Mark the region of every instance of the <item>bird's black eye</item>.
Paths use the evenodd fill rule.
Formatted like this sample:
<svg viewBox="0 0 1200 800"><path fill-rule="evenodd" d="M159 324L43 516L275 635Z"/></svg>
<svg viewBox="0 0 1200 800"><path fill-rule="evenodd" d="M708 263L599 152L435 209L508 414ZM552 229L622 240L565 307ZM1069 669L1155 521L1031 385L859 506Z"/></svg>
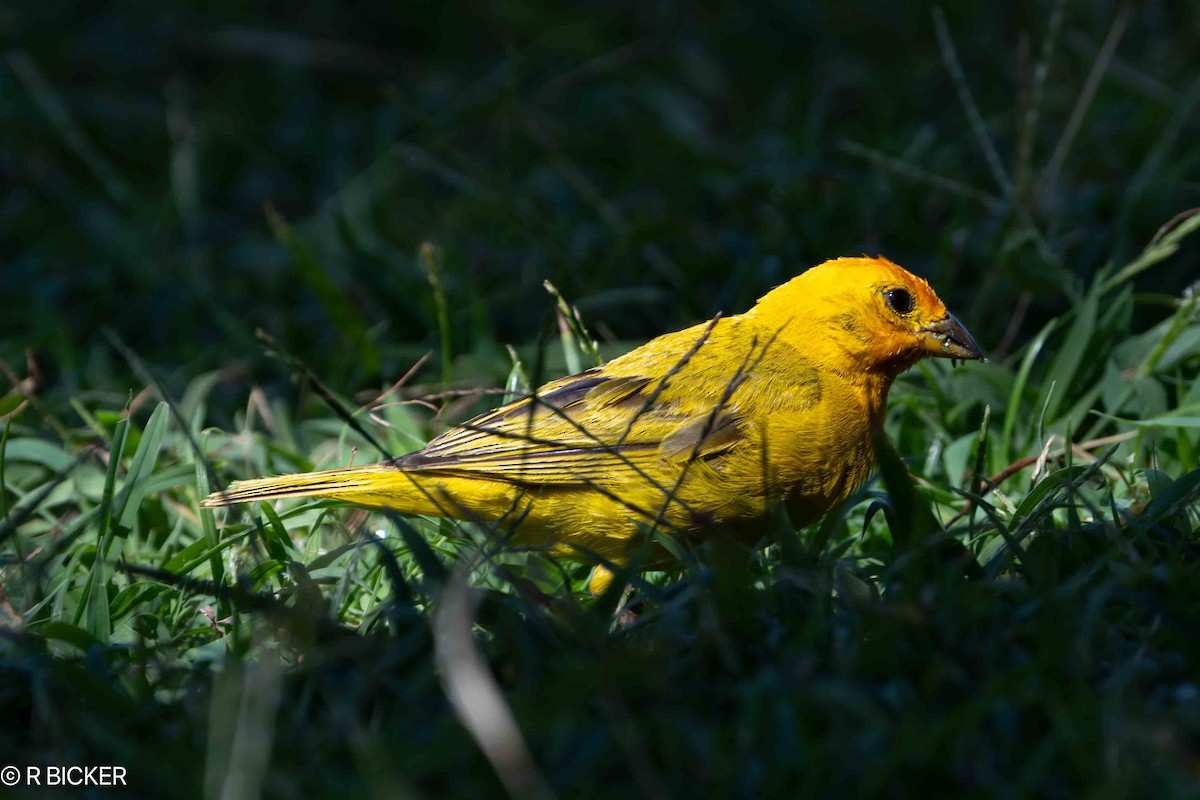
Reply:
<svg viewBox="0 0 1200 800"><path fill-rule="evenodd" d="M905 315L911 312L914 307L914 300L910 292L902 288L885 290L885 298L889 307L898 314Z"/></svg>

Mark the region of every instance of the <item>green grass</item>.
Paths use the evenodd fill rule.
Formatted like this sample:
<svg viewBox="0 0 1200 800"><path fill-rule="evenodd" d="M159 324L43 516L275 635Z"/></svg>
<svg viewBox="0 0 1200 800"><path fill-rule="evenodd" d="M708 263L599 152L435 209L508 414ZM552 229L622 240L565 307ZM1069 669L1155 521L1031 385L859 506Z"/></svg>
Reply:
<svg viewBox="0 0 1200 800"><path fill-rule="evenodd" d="M0 322L0 706L0 765L123 764L132 796L821 796L1194 797L1200 776L1200 309L1195 289L1198 217L1195 139L1200 88L1181 10L1068 3L916 14L859 8L694 11L672 6L568 13L551 4L355 14L321 2L286 22L220 2L203 11L111 5L64 29L53 10L24 10L4 22L17 37L0 67L7 195L0 224L7 301ZM989 364L922 363L893 387L879 475L842 508L804 532L773 519L755 552L715 539L672 570L639 579L637 617L617 614L620 596L587 597L587 568L506 547L482 527L298 501L231 512L198 510L198 499L232 479L367 461L414 449L439 430L518 391L719 311L739 311L771 286L826 256L880 251L924 274L996 358Z"/></svg>

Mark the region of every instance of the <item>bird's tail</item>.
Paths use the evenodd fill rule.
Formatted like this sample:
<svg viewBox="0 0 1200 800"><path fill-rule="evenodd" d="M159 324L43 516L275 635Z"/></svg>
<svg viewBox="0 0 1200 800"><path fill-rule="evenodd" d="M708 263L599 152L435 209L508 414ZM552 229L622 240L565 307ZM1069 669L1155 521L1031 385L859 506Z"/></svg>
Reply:
<svg viewBox="0 0 1200 800"><path fill-rule="evenodd" d="M411 474L395 466L384 464L377 464L233 482L227 489L212 493L199 504L203 508L213 508L255 501L309 496L342 500L362 505L392 508L404 513L443 516L449 512L435 494L442 494L421 476Z"/></svg>

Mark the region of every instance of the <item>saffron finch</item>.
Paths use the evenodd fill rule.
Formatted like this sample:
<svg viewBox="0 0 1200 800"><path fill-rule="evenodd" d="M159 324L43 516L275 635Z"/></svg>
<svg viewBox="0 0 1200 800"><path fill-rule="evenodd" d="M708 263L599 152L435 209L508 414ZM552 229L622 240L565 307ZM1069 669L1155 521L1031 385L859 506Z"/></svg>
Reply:
<svg viewBox="0 0 1200 800"><path fill-rule="evenodd" d="M421 450L379 464L241 481L203 500L203 508L288 497L315 496L418 515L444 516L514 525L516 543L546 547L555 555L598 564L588 584L592 593L603 591L614 578L610 569L628 565L654 528L693 542L713 525L727 526L753 541L761 535L752 523L782 501L796 527L808 525L860 487L874 465L872 433L881 430L889 388L896 377L925 356L981 360L980 348L925 281L883 257L828 260L767 293L747 312L664 335L598 367L545 384L532 395L494 409L437 436Z"/></svg>

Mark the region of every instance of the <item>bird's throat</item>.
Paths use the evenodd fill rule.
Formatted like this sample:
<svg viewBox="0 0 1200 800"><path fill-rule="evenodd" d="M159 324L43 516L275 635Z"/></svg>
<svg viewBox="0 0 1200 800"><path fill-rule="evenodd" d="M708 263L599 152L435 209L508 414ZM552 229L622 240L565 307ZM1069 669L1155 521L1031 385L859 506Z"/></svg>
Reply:
<svg viewBox="0 0 1200 800"><path fill-rule="evenodd" d="M888 393L896 376L888 374L866 373L863 377L863 384L862 389L865 407L873 430L882 430L886 414Z"/></svg>

